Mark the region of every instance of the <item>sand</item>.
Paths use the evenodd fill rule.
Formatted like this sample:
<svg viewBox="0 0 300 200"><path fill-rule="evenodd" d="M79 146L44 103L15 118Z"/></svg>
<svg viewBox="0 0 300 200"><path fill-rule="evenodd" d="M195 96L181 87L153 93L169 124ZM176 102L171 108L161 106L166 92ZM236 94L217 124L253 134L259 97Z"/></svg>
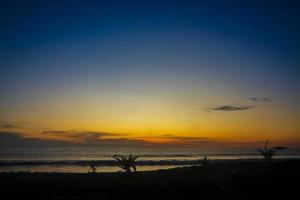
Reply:
<svg viewBox="0 0 300 200"><path fill-rule="evenodd" d="M237 199L273 199L277 198L286 199L296 198L292 195L298 195L300 176L300 160L275 160L272 162L244 160L232 160L230 161L219 161L211 162L205 166L197 166L145 172L138 172L129 174L123 173L89 173L84 174L74 173L30 173L26 172L12 173L0 173L0 186L2 199L23 199L27 198L34 199L106 199L112 200L123 199L186 199L228 199L232 200Z"/></svg>

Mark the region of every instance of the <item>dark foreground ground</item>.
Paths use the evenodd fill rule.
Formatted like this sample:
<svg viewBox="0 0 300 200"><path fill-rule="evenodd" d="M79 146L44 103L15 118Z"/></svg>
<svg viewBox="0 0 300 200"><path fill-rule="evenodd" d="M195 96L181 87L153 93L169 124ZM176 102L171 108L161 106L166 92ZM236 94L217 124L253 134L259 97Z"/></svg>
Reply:
<svg viewBox="0 0 300 200"><path fill-rule="evenodd" d="M73 174L51 173L0 173L0 199L89 199L93 199L97 200L106 199L112 200L125 199L131 200L136 199L149 199L153 200L158 199L232 199L295 199L299 194L300 190L299 186L300 178L300 160L286 160L269 163L261 161L240 161L212 162L208 166L204 167L199 166L149 172L140 172L129 174L117 173L103 174L99 173L95 174Z"/></svg>

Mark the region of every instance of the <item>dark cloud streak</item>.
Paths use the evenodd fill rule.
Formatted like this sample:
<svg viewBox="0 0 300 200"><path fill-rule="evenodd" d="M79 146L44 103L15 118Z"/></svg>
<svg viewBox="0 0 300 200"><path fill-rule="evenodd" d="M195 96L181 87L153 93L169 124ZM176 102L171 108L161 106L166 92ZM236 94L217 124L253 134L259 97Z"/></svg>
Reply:
<svg viewBox="0 0 300 200"><path fill-rule="evenodd" d="M250 97L249 99L253 101L257 101L270 102L272 101L272 99L267 97L261 97L263 98L255 97Z"/></svg>
<svg viewBox="0 0 300 200"><path fill-rule="evenodd" d="M47 140L35 138L29 138L23 137L21 133L15 132L4 131L0 131L0 146L3 147L18 147L39 146L43 147L56 146L70 146L70 144L66 142L62 141Z"/></svg>
<svg viewBox="0 0 300 200"><path fill-rule="evenodd" d="M113 147L111 146L120 147L132 147L132 146L136 147L151 146L151 143L143 140L137 139L115 138L100 138L103 133L91 132L81 132L81 134L75 135L67 135L64 139L78 139L83 141L82 143L78 143L70 141L64 140L60 140L48 138L33 138L25 137L23 133L4 131L0 131L0 147L30 147L34 146L41 147L67 147L71 146L73 147L86 146ZM58 132L63 132L62 130ZM109 132L105 134L110 134ZM52 131L47 131L50 132Z"/></svg>
<svg viewBox="0 0 300 200"><path fill-rule="evenodd" d="M127 135L125 134L121 134L105 132L101 132L87 131L76 131L72 130L70 131L54 130L49 130L41 132L44 134L59 135L72 135L76 136L89 135L96 135L101 137L102 136L114 136Z"/></svg>
<svg viewBox="0 0 300 200"><path fill-rule="evenodd" d="M1 125L1 128L6 129L12 129L19 128L19 127L12 124L5 124Z"/></svg>
<svg viewBox="0 0 300 200"><path fill-rule="evenodd" d="M225 106L220 106L208 109L208 111L242 111L251 109L255 108L254 106L250 106L238 105L223 105Z"/></svg>
<svg viewBox="0 0 300 200"><path fill-rule="evenodd" d="M261 100L267 102L273 101L272 100L272 99L265 97Z"/></svg>

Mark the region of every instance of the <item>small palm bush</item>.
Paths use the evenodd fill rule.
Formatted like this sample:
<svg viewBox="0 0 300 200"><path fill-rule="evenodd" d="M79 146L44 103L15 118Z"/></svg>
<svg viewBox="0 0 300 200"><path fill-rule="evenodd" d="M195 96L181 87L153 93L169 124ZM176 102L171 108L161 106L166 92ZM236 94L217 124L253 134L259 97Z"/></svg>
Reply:
<svg viewBox="0 0 300 200"><path fill-rule="evenodd" d="M288 147L274 147L268 148L268 144L269 142L268 140L265 142L264 149L258 149L258 150L263 156L265 160L269 161L273 158L277 151L283 150L287 148Z"/></svg>
<svg viewBox="0 0 300 200"><path fill-rule="evenodd" d="M96 173L97 166L93 163L90 163L90 167L88 171L88 173L93 172L91 173Z"/></svg>
<svg viewBox="0 0 300 200"><path fill-rule="evenodd" d="M209 160L207 156L204 156L203 158L199 160L200 165L203 166L207 166L209 164L210 160L210 158Z"/></svg>
<svg viewBox="0 0 300 200"><path fill-rule="evenodd" d="M133 171L136 172L137 168L136 167L136 162L135 162L138 157L139 156L136 156L131 154L127 156L125 155L114 155L113 158L117 161L120 168L126 172L129 173Z"/></svg>

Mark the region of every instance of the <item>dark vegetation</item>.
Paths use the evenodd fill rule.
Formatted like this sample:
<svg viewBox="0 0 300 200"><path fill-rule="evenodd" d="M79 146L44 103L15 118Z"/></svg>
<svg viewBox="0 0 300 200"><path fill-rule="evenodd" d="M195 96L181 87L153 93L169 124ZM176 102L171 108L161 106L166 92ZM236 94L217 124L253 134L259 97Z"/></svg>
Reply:
<svg viewBox="0 0 300 200"><path fill-rule="evenodd" d="M274 156L277 152L288 148L286 147L273 147L269 148L268 145L269 141L268 139L265 143L264 148L262 149L258 149L258 150L264 158L266 161L270 161Z"/></svg>
<svg viewBox="0 0 300 200"><path fill-rule="evenodd" d="M97 167L95 163L93 161L92 163L91 161L90 166L88 170L88 173L96 173Z"/></svg>
<svg viewBox="0 0 300 200"><path fill-rule="evenodd" d="M199 160L199 162L200 166L207 167L209 165L210 161L210 159L206 156L203 157L203 158Z"/></svg>
<svg viewBox="0 0 300 200"><path fill-rule="evenodd" d="M298 184L300 176L300 160L274 160L270 162L266 162L257 160L240 160L236 161L209 161L209 167L197 166L147 172L125 173L89 173L83 174L43 173L0 173L1 199L99 199L115 200L122 199L127 200L140 199L207 199L228 199L232 200L237 199L291 199L298 196Z"/></svg>
<svg viewBox="0 0 300 200"><path fill-rule="evenodd" d="M136 172L137 168L136 167L136 159L139 157L131 154L127 156L125 155L116 155L112 157L117 161L118 165L124 172L129 173L133 171L134 172Z"/></svg>

